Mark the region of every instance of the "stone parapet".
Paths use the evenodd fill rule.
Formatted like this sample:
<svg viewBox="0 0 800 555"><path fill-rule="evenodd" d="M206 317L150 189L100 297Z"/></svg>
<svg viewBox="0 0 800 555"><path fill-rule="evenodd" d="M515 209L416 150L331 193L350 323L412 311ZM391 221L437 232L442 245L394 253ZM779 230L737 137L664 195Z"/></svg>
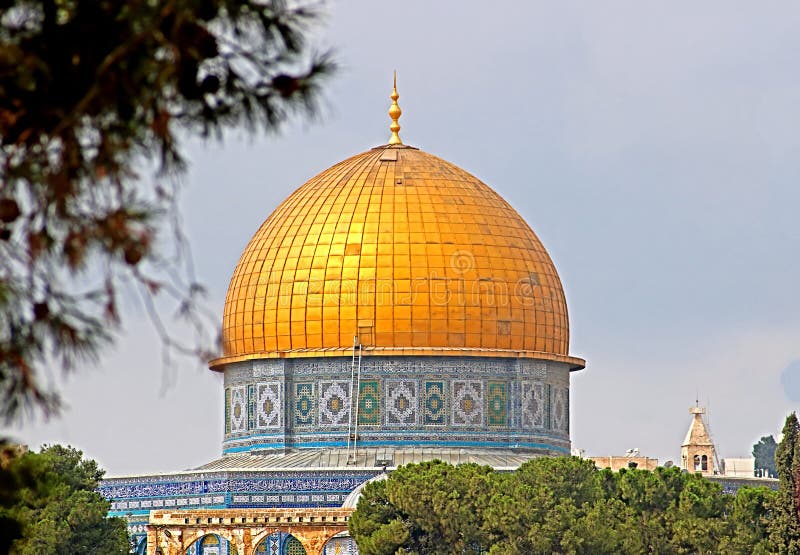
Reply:
<svg viewBox="0 0 800 555"><path fill-rule="evenodd" d="M278 533L290 534L302 544L308 555L322 555L326 543L336 536L347 531L347 523L354 509L347 508L310 508L306 509L229 509L181 511L151 511L147 528L147 555L182 555L198 540L209 535L214 535L229 542L238 555L253 555L259 543L271 535Z"/></svg>

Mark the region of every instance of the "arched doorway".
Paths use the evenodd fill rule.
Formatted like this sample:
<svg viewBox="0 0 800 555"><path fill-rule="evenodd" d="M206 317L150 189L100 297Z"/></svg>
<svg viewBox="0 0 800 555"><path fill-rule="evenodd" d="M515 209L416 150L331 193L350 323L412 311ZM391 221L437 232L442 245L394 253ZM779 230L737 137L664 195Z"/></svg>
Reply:
<svg viewBox="0 0 800 555"><path fill-rule="evenodd" d="M306 551L299 540L290 534L283 532L275 532L262 540L255 549L255 555L306 555Z"/></svg>
<svg viewBox="0 0 800 555"><path fill-rule="evenodd" d="M284 539L282 536L288 535L281 532L276 532L263 539L255 548L255 555L281 555L281 547Z"/></svg>
<svg viewBox="0 0 800 555"><path fill-rule="evenodd" d="M237 549L224 538L215 534L208 534L195 541L186 551L186 555L236 555Z"/></svg>

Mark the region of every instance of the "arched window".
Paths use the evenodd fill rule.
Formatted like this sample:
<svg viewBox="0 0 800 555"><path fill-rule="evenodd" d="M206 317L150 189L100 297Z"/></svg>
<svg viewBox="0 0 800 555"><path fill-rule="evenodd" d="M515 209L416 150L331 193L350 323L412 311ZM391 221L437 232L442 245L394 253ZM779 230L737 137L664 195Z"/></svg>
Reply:
<svg viewBox="0 0 800 555"><path fill-rule="evenodd" d="M707 455L703 455L701 461L702 459L701 467L702 465L702 471L707 471L708 469L708 459Z"/></svg>
<svg viewBox="0 0 800 555"><path fill-rule="evenodd" d="M214 534L209 534L200 538L187 548L186 555L235 555L236 551L235 545L230 544L227 540Z"/></svg>
<svg viewBox="0 0 800 555"><path fill-rule="evenodd" d="M289 536L286 540L284 544L284 555L306 555L306 552L302 544L298 539L293 536Z"/></svg>
<svg viewBox="0 0 800 555"><path fill-rule="evenodd" d="M694 470L696 471L700 471L701 469L701 460L699 455L695 455L693 459L694 465Z"/></svg>
<svg viewBox="0 0 800 555"><path fill-rule="evenodd" d="M325 545L323 551L323 555L358 555L358 548L352 537L345 536L331 538ZM486 552L480 550L480 546L473 545L469 552L477 554Z"/></svg>
<svg viewBox="0 0 800 555"><path fill-rule="evenodd" d="M262 540L256 547L255 551L255 555L281 555L283 552L281 547L285 542L289 535L289 534L280 531L276 531Z"/></svg>

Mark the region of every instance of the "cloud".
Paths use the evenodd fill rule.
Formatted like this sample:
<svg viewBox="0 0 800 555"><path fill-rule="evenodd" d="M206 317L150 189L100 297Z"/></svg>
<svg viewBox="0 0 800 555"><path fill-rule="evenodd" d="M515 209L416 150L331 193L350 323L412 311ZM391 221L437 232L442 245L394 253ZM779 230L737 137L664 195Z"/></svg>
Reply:
<svg viewBox="0 0 800 555"><path fill-rule="evenodd" d="M785 396L791 402L796 404L800 403L800 360L794 360L781 372L781 382Z"/></svg>

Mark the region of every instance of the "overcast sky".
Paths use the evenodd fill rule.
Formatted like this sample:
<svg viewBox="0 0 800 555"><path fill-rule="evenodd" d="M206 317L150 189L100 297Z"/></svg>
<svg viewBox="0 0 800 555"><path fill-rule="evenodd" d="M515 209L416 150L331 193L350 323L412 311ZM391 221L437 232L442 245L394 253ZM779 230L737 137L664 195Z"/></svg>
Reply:
<svg viewBox="0 0 800 555"><path fill-rule="evenodd" d="M208 285L213 309L220 314L229 278L247 241L278 203L309 178L346 157L387 142L391 71L397 68L403 140L470 171L505 197L533 227L555 262L567 294L572 332L571 353L587 359L587 369L573 374L571 420L573 445L595 455L620 454L636 446L647 456L677 460L696 396L710 409L711 430L721 457L746 456L760 435L777 434L787 413L800 403L800 123L800 3L787 1L763 2L533 2L340 0L329 5L329 18L315 41L334 48L342 68L326 87L320 121L293 124L277 137L230 136L224 144L187 143L192 166L185 180L184 215L200 278ZM221 455L223 400L221 376L189 364L164 369L155 332L139 311L130 313L124 337L97 369L85 369L59 385L69 406L61 418L11 431L33 447L43 442L72 443L96 459L113 475L184 469L209 461Z"/></svg>

